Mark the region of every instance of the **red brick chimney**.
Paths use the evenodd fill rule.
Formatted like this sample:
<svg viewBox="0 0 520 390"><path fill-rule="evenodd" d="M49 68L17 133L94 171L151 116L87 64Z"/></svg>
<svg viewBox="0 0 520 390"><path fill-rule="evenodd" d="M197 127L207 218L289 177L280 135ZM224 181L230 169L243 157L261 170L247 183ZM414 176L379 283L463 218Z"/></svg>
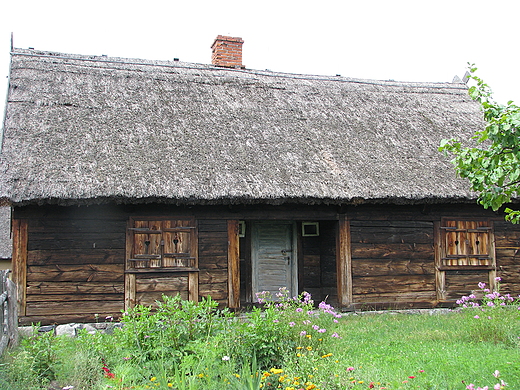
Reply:
<svg viewBox="0 0 520 390"><path fill-rule="evenodd" d="M246 68L242 63L242 46L244 42L242 38L238 37L233 37L218 35L211 47L212 49L212 64L219 67L238 68Z"/></svg>

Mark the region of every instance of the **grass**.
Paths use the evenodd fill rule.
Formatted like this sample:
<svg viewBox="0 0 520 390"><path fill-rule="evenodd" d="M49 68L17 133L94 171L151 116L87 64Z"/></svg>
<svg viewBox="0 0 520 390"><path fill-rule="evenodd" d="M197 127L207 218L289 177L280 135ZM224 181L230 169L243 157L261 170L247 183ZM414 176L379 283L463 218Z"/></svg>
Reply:
<svg viewBox="0 0 520 390"><path fill-rule="evenodd" d="M264 311L252 311L246 320L238 319L229 313L217 311L213 300L205 300L197 305L166 296L158 311L152 314L148 308L139 307L123 316L124 328L110 335L84 333L75 338L46 335L34 336L24 340L19 347L3 357L0 367L0 389L7 390L71 389L149 389L191 389L304 390L383 389L461 389L494 386L502 380L507 383L499 388L520 389L520 320L517 300L509 301L505 307L472 307L444 314L371 314L339 316L330 306L322 304L316 310L309 295L305 294L296 299L281 294L277 303L267 296Z"/></svg>

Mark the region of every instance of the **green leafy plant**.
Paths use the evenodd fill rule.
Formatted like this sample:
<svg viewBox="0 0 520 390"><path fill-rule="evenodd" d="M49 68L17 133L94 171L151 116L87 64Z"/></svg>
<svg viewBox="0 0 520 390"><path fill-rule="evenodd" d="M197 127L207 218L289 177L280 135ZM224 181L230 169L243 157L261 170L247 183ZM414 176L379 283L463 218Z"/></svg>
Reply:
<svg viewBox="0 0 520 390"><path fill-rule="evenodd" d="M491 89L482 79L475 75L477 68L473 65L469 65L470 77L476 84L469 88L469 96L480 103L486 125L484 129L476 131L472 139L474 146L465 146L461 141L454 139L442 140L439 150L454 155L452 162L459 176L468 179L472 190L479 194L478 200L480 204L495 211L520 194L520 107L510 101L505 105L498 104L493 99ZM506 219L515 223L520 223L520 212L506 207Z"/></svg>

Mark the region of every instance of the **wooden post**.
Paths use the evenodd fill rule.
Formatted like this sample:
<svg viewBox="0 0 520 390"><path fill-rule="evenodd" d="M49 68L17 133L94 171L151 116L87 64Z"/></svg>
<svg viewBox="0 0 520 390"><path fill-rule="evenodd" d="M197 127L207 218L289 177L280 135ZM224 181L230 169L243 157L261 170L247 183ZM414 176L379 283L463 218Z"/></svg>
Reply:
<svg viewBox="0 0 520 390"><path fill-rule="evenodd" d="M28 239L27 226L27 220L23 219L13 219L13 253L12 257L13 275L13 280L16 285L16 293L18 305L18 312L20 316L26 316L26 296L27 274Z"/></svg>
<svg viewBox="0 0 520 390"><path fill-rule="evenodd" d="M124 279L125 288L124 295L124 306L125 310L132 309L135 305L136 293L135 278L135 274L125 272ZM134 223L133 219L129 218L127 222L126 236L125 261L125 271L131 268L130 263L128 260L131 256L133 241L133 234L130 228L132 228Z"/></svg>
<svg viewBox="0 0 520 390"><path fill-rule="evenodd" d="M436 298L438 303L446 300L445 270L439 270L442 265L442 241L440 225L440 221L434 221L433 231L434 243L434 256L435 270L436 292Z"/></svg>
<svg viewBox="0 0 520 390"><path fill-rule="evenodd" d="M338 227L336 237L336 257L337 279L338 307L348 307L352 305L352 277L351 264L350 225L344 213L339 215Z"/></svg>
<svg viewBox="0 0 520 390"><path fill-rule="evenodd" d="M190 221L190 226L194 227L191 232L190 240L191 244L190 251L191 255L195 260L192 267L198 270L196 271L189 272L188 277L188 300L198 302L199 300L199 273L198 269L199 265L198 258L198 234L197 221L193 217Z"/></svg>
<svg viewBox="0 0 520 390"><path fill-rule="evenodd" d="M489 236L489 247L490 265L493 268L489 272L489 276L488 278L490 288L493 292L496 287L496 280L497 275L496 266L496 257L495 242L494 229L494 225L492 221L490 221L490 226L491 228Z"/></svg>
<svg viewBox="0 0 520 390"><path fill-rule="evenodd" d="M18 343L18 306L16 300L16 285L8 278L6 281L6 289L8 297L7 306L8 304L8 312L7 325L8 335L9 339L8 344L9 347L15 347Z"/></svg>
<svg viewBox="0 0 520 390"><path fill-rule="evenodd" d="M239 239L238 234L239 224L239 220L228 220L227 230L228 234L228 308L240 308L240 287L239 244Z"/></svg>

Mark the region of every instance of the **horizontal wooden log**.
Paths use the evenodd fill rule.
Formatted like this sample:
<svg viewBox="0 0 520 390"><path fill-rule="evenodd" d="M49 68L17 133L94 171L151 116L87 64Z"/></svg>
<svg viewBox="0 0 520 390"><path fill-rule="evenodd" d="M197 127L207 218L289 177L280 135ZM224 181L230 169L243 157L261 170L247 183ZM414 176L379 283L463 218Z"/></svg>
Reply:
<svg viewBox="0 0 520 390"><path fill-rule="evenodd" d="M104 232L108 234L119 232L125 232L126 228L126 219L116 220L105 219L102 215L97 219L74 218L76 217L58 219L56 218L32 218L29 220L28 227L30 234L38 235L42 237L52 236L56 236L56 232L60 235L75 235L81 233L88 234Z"/></svg>
<svg viewBox="0 0 520 390"><path fill-rule="evenodd" d="M355 303L359 303L368 304L371 302L401 302L405 303L416 302L434 302L436 299L436 291L405 292L395 292L380 293L366 294L353 294L353 299Z"/></svg>
<svg viewBox="0 0 520 390"><path fill-rule="evenodd" d="M376 244L352 243L351 252L352 250L352 258L361 258L365 259L367 258L380 259L384 258L397 259L414 259L419 258L426 259L429 261L434 259L434 253L432 245L431 243L423 244L416 243L408 244L397 243L391 244Z"/></svg>
<svg viewBox="0 0 520 390"><path fill-rule="evenodd" d="M217 269L213 270L201 270L199 273L199 283L207 284L220 283L226 283L228 279L228 273L226 269L222 270L223 269Z"/></svg>
<svg viewBox="0 0 520 390"><path fill-rule="evenodd" d="M18 318L18 324L21 326L29 326L34 324L45 325L49 325L75 323L93 323L119 321L122 315L121 310L111 312L85 313L63 314L46 314L27 316L22 316Z"/></svg>
<svg viewBox="0 0 520 390"><path fill-rule="evenodd" d="M88 265L60 265L38 266L30 266L27 270L27 282L48 282L52 281L59 282L103 281L115 282L124 280L124 266L119 264L104 264L94 265L90 264Z"/></svg>
<svg viewBox="0 0 520 390"><path fill-rule="evenodd" d="M222 255L214 256L203 254L199 255L199 269L203 270L204 269L208 270L217 269L227 269L227 255Z"/></svg>
<svg viewBox="0 0 520 390"><path fill-rule="evenodd" d="M353 294L355 294L392 293L399 292L405 294L408 292L435 291L435 279L434 275L407 275L403 276L381 277L376 276L364 277L353 277Z"/></svg>
<svg viewBox="0 0 520 390"><path fill-rule="evenodd" d="M367 220L351 220L349 221L351 229L355 229L359 227L367 227L390 228L416 228L433 229L433 221L420 221L411 219L413 220Z"/></svg>
<svg viewBox="0 0 520 390"><path fill-rule="evenodd" d="M38 250L60 250L64 248L89 250L92 249L125 249L125 235L121 234L117 239L113 239L107 238L102 235L94 237L84 237L76 239L70 239L38 240L29 235L28 249L29 251Z"/></svg>
<svg viewBox="0 0 520 390"><path fill-rule="evenodd" d="M208 232L226 232L227 230L227 221L225 220L199 220L198 223L198 228L199 234L204 234Z"/></svg>
<svg viewBox="0 0 520 390"><path fill-rule="evenodd" d="M57 302L50 301L40 302L27 302L26 316L47 316L52 317L53 315L74 314L79 314L84 315L90 313L90 314L101 313L113 313L120 312L124 307L123 299L116 301L83 301Z"/></svg>
<svg viewBox="0 0 520 390"><path fill-rule="evenodd" d="M125 298L123 294L44 294L46 295L38 294L27 294L26 302L45 302L49 301L60 302L73 302L96 301L121 301Z"/></svg>
<svg viewBox="0 0 520 390"><path fill-rule="evenodd" d="M427 262L412 260L400 259L352 259L352 271L353 277L378 276L416 275L421 274L431 275L435 273L435 268L433 260Z"/></svg>
<svg viewBox="0 0 520 390"><path fill-rule="evenodd" d="M188 291L188 276L178 276L180 277L160 278L161 277L142 279L136 278L136 292L139 293L150 292L165 293L169 293L175 291Z"/></svg>
<svg viewBox="0 0 520 390"><path fill-rule="evenodd" d="M227 299L227 283L218 283L208 284L200 283L199 286L199 296L206 296L210 295L215 299Z"/></svg>
<svg viewBox="0 0 520 390"><path fill-rule="evenodd" d="M170 296L175 296L180 295L181 299L186 300L188 299L188 292L184 290L180 291L156 292L146 292L136 293L136 303L146 306L156 306L156 301L163 302L163 295Z"/></svg>
<svg viewBox="0 0 520 390"><path fill-rule="evenodd" d="M352 243L373 244L384 244L397 243L414 245L412 244L429 244L433 245L433 229L417 228L395 228L391 227L387 228L373 227L366 227L362 228L351 228L351 237Z"/></svg>
<svg viewBox="0 0 520 390"><path fill-rule="evenodd" d="M27 282L27 295L34 295L63 294L124 294L124 282Z"/></svg>
<svg viewBox="0 0 520 390"><path fill-rule="evenodd" d="M65 248L67 249L45 250L34 250L28 252L28 265L39 265L66 264L70 265L79 264L124 264L125 254L123 249L93 249L87 250Z"/></svg>

